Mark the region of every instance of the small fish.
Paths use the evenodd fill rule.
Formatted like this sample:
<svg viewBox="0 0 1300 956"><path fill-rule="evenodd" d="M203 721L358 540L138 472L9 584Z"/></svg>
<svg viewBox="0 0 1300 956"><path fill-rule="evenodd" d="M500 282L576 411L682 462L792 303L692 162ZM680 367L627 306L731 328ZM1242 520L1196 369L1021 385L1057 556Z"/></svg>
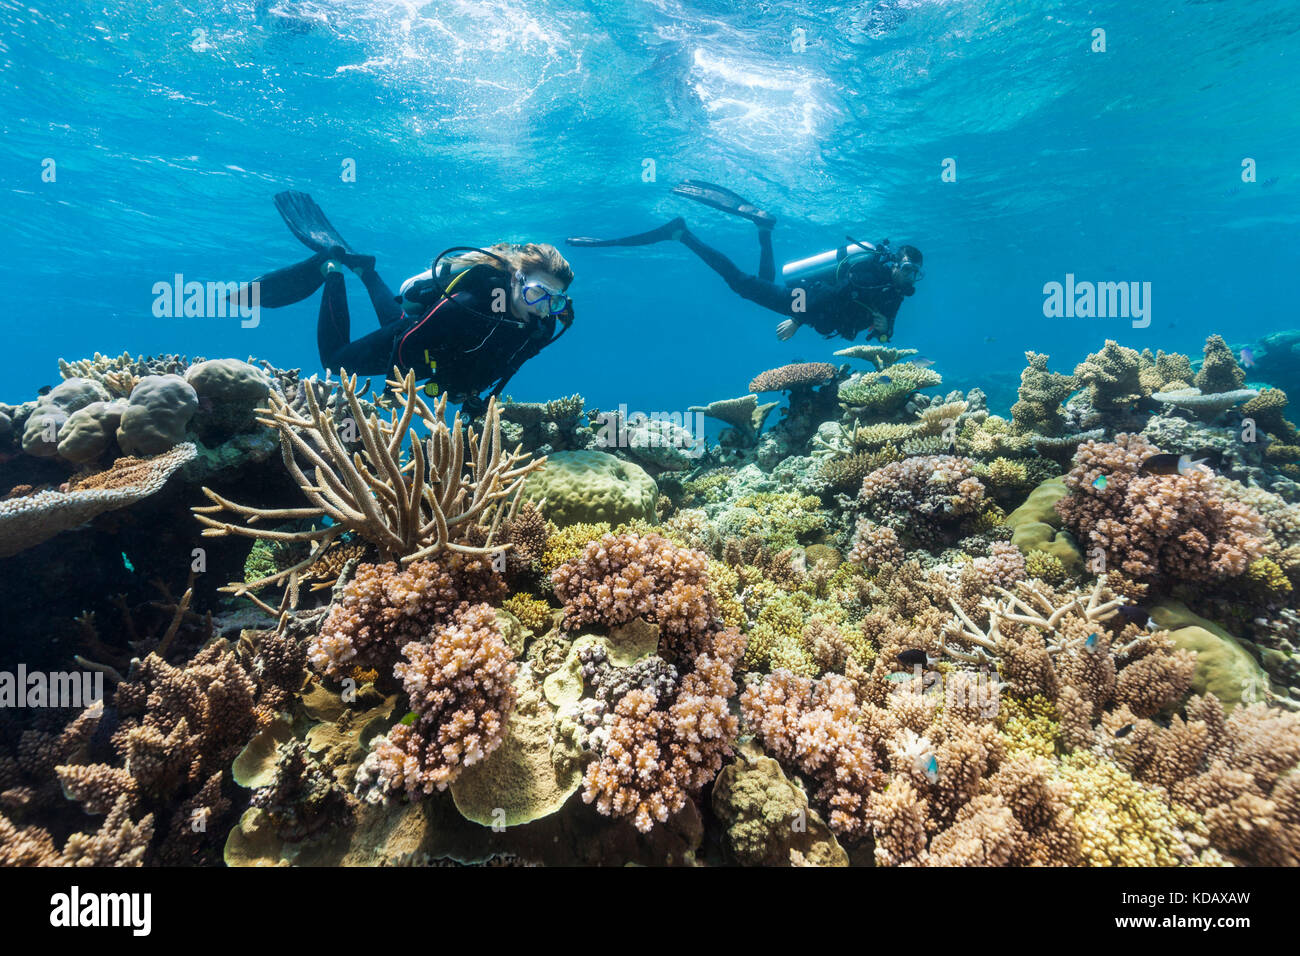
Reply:
<svg viewBox="0 0 1300 956"><path fill-rule="evenodd" d="M126 570L133 573L136 570L124 551L121 554L123 564Z"/></svg>
<svg viewBox="0 0 1300 956"><path fill-rule="evenodd" d="M878 378L878 382L886 384L892 383L892 379L889 375L885 374L881 374Z"/></svg>
<svg viewBox="0 0 1300 956"><path fill-rule="evenodd" d="M1253 351L1248 347L1243 347L1240 351L1240 359L1241 363L1244 368L1253 368L1255 365L1255 357Z"/></svg>
<svg viewBox="0 0 1300 956"><path fill-rule="evenodd" d="M90 760L101 762L111 762L113 758L113 750L110 739L121 724L116 708L102 699L92 703L90 716L98 716L98 721L88 745Z"/></svg>
<svg viewBox="0 0 1300 956"><path fill-rule="evenodd" d="M899 664L906 667L924 666L928 661L928 656L923 649L915 648L902 651L895 657Z"/></svg>
<svg viewBox="0 0 1300 956"><path fill-rule="evenodd" d="M929 758L925 766L925 775L931 784L936 783L939 775L939 770L936 757L932 754Z"/></svg>
<svg viewBox="0 0 1300 956"><path fill-rule="evenodd" d="M1094 632L1089 635L1085 641L1084 646L1086 650L1092 653L1096 653L1098 649L1098 634Z"/></svg>
<svg viewBox="0 0 1300 956"><path fill-rule="evenodd" d="M997 340L992 336L987 336L983 339L985 344L992 344Z"/></svg>
<svg viewBox="0 0 1300 956"><path fill-rule="evenodd" d="M1122 738L1131 733L1135 726L1133 723L1129 723L1116 730L1114 736L1117 738Z"/></svg>
<svg viewBox="0 0 1300 956"><path fill-rule="evenodd" d="M1092 483L1093 487L1100 491L1105 491L1108 484L1107 476L1103 475L1099 475Z"/></svg>
<svg viewBox="0 0 1300 956"><path fill-rule="evenodd" d="M917 356L910 359L909 363L920 368L929 368L935 364L935 360L929 358L924 356Z"/></svg>
<svg viewBox="0 0 1300 956"><path fill-rule="evenodd" d="M38 395L43 396L48 395L52 391L52 387L48 385L43 385L38 390Z"/></svg>
<svg viewBox="0 0 1300 956"><path fill-rule="evenodd" d="M400 724L407 726L413 726L419 715L414 711L410 711L401 719Z"/></svg>
<svg viewBox="0 0 1300 956"><path fill-rule="evenodd" d="M1125 618L1127 622L1136 624L1140 628L1145 627L1150 619L1150 615L1148 610L1138 605L1126 605L1118 608L1118 612Z"/></svg>
<svg viewBox="0 0 1300 956"><path fill-rule="evenodd" d="M1168 476L1177 474L1184 475L1205 464L1208 458L1202 458L1194 460L1188 454L1178 455L1170 453L1152 455L1143 461L1139 470L1141 474Z"/></svg>

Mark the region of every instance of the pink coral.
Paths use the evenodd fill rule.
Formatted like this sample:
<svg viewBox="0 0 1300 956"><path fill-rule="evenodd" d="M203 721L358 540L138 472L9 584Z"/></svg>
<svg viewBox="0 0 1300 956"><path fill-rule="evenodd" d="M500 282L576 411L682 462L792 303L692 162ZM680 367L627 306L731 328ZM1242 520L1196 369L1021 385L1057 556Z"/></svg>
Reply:
<svg viewBox="0 0 1300 956"><path fill-rule="evenodd" d="M947 531L959 527L963 520L978 513L985 502L985 487L974 474L974 462L967 458L946 455L912 457L885 465L867 475L860 490L859 499L869 514L880 522L928 547L940 542Z"/></svg>
<svg viewBox="0 0 1300 956"><path fill-rule="evenodd" d="M446 621L462 601L489 601L504 595L504 583L486 558L452 553L441 558L414 562L404 570L395 563L359 564L354 578L343 587L342 599L335 604L308 649L308 661L316 671L336 678L357 666L385 671L391 668L406 643L422 640L434 624Z"/></svg>
<svg viewBox="0 0 1300 956"><path fill-rule="evenodd" d="M1264 552L1266 528L1260 515L1247 505L1224 496L1210 471L1198 468L1184 474L1154 475L1140 473L1142 462L1161 451L1139 435L1120 434L1113 443L1089 441L1079 447L1065 483L1071 493L1055 505L1059 515L1088 551L1101 548L1109 565L1138 580L1166 578L1188 581L1209 581L1239 575Z"/></svg>
<svg viewBox="0 0 1300 956"><path fill-rule="evenodd" d="M396 725L385 738L378 739L357 774L358 787L372 801L402 790L415 799L446 787L467 767L489 756L503 741L506 722L516 696L513 683L517 669L490 605L462 603L445 626L435 627L425 640L409 641L401 651L407 662L396 664L395 673L403 682L416 717L413 723Z"/></svg>
<svg viewBox="0 0 1300 956"><path fill-rule="evenodd" d="M584 776L583 801L594 802L601 813L616 817L631 817L636 828L644 833L682 808L691 792L697 791L717 775L738 731L738 720L729 712L727 700L737 691L732 674L743 640L733 631L720 659L703 653L696 658L693 671L684 677L674 699L663 701L654 688L632 689L619 700L604 743L599 746L600 759L589 765Z"/></svg>
<svg viewBox="0 0 1300 956"><path fill-rule="evenodd" d="M608 534L588 544L582 555L560 566L551 574L556 595L564 602L564 626L570 630L588 622L612 627L640 616L658 624L664 634L676 639L686 657L702 649L696 639L713 631L718 612L708 587L708 557L702 552L681 548L659 535Z"/></svg>

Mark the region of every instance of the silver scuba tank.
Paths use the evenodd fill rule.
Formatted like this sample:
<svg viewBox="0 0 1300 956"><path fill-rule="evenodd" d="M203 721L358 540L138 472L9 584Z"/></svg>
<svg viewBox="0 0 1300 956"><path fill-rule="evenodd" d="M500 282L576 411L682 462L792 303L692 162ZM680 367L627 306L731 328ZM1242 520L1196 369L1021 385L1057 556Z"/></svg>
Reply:
<svg viewBox="0 0 1300 956"><path fill-rule="evenodd" d="M788 286L802 285L807 283L831 281L845 259L861 255L877 253L878 247L868 242L852 240L845 245L802 259L789 262L782 267L782 278Z"/></svg>

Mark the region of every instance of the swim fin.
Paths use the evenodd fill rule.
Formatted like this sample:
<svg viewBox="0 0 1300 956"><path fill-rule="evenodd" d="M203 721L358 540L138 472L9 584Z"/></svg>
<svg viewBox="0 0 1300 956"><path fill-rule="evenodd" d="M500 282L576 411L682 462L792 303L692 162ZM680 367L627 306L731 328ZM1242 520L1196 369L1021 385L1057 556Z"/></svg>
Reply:
<svg viewBox="0 0 1300 956"><path fill-rule="evenodd" d="M620 238L602 239L587 237L569 237L565 240L567 245L586 247L636 246L646 245L678 238L686 229L684 218L678 217L653 230Z"/></svg>
<svg viewBox="0 0 1300 956"><path fill-rule="evenodd" d="M274 200L277 210L290 230L302 243L315 252L323 252L338 246L345 254L353 252L347 243L329 221L322 210L309 194L297 191L285 191L275 195Z"/></svg>
<svg viewBox="0 0 1300 956"><path fill-rule="evenodd" d="M770 214L757 208L747 200L732 191L718 185L696 180L686 180L672 188L672 192L724 212L746 218L763 228L771 228L776 224L776 218Z"/></svg>
<svg viewBox="0 0 1300 956"><path fill-rule="evenodd" d="M258 277L242 285L239 290L227 296L227 301L247 303L251 301L248 288L253 282L259 285L259 305L270 308L282 307L308 298L319 289L325 280L324 265L331 257L330 250L325 250L303 261Z"/></svg>

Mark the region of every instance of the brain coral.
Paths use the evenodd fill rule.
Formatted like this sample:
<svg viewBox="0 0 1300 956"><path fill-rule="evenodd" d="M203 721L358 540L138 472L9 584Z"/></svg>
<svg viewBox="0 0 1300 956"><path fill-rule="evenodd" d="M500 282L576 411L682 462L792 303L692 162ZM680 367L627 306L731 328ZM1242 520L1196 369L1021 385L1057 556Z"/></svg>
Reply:
<svg viewBox="0 0 1300 956"><path fill-rule="evenodd" d="M1140 473L1141 462L1161 451L1139 435L1119 434L1114 443L1088 441L1078 448L1072 469L1064 480L1070 494L1056 503L1057 511L1088 552L1100 547L1108 563L1136 580L1151 580L1162 577L1194 581L1213 580L1243 574L1250 562L1264 554L1266 529L1262 517L1248 505L1226 498L1207 469L1194 469L1185 474L1149 475Z"/></svg>
<svg viewBox="0 0 1300 956"><path fill-rule="evenodd" d="M545 516L561 527L579 523L607 523L614 525L638 519L654 521L658 489L654 480L639 466L602 451L561 451L548 456L546 466L530 475L525 486L525 498L535 501L545 500L542 509Z"/></svg>

